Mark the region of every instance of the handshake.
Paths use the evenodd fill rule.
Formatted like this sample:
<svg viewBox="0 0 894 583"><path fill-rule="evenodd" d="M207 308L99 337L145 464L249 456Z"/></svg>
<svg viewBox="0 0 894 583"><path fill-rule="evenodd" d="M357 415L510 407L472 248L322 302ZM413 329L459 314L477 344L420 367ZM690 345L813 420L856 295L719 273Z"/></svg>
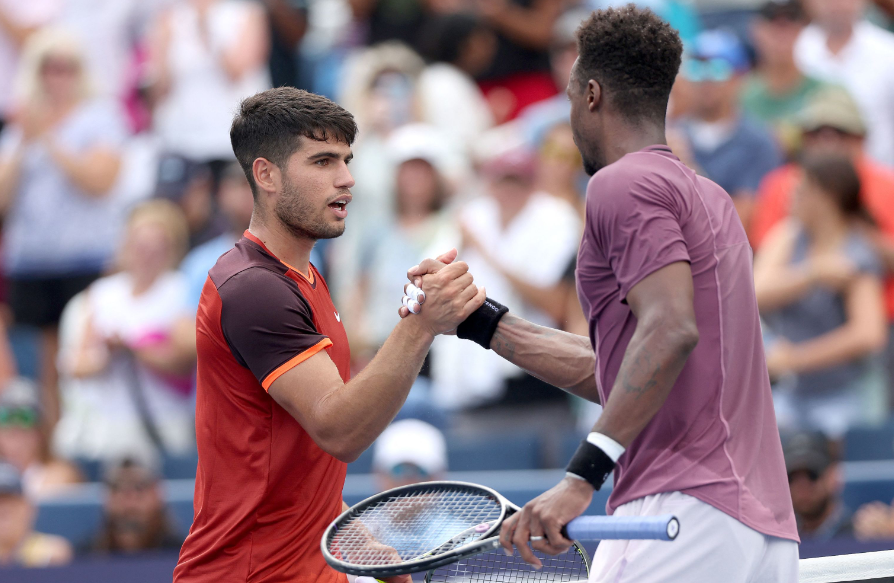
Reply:
<svg viewBox="0 0 894 583"><path fill-rule="evenodd" d="M408 282L405 286L399 314L402 319L417 314L432 335L456 333L458 337L472 340L488 349L499 320L509 309L486 297L486 289L477 287L466 263L455 261L458 252L453 249L434 259L427 259L407 271Z"/></svg>

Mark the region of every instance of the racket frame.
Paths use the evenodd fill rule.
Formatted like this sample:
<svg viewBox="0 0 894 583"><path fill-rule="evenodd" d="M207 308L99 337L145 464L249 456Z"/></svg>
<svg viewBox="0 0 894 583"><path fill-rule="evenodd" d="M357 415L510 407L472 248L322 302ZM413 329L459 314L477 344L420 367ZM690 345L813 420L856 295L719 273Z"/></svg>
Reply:
<svg viewBox="0 0 894 583"><path fill-rule="evenodd" d="M435 481L407 485L382 492L366 499L346 510L327 527L321 540L321 549L325 560L335 570L352 575L384 578L433 570L439 567L453 563L465 557L496 549L499 545L499 530L504 520L518 508L493 489L477 484L458 481ZM340 525L345 523L348 519L360 516L366 508L391 497L410 492L425 492L440 487L457 487L493 497L501 506L500 515L494 520L489 529L481 533L478 540L443 554L430 557L421 556L411 560L392 565L377 565L369 566L352 564L336 557L328 550L328 544L337 532Z"/></svg>

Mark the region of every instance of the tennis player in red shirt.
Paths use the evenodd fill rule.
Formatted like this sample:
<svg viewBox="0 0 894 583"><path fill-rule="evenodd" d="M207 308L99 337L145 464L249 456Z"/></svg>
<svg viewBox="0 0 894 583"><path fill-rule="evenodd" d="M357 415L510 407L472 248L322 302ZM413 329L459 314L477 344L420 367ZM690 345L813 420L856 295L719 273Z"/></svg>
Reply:
<svg viewBox="0 0 894 583"><path fill-rule="evenodd" d="M347 337L323 277L308 260L315 241L342 235L354 181L348 168L356 127L352 115L326 98L288 87L265 91L244 101L231 127L231 145L251 184L255 202L249 230L210 270L196 315L198 361L196 427L199 458L194 497L195 517L174 572L174 582L346 582L346 576L329 568L321 554L320 539L325 528L343 509L342 494L347 463L356 459L388 425L402 405L435 335L455 328L485 301L464 264L452 264L426 285L425 315L400 321L374 360L351 380Z"/></svg>

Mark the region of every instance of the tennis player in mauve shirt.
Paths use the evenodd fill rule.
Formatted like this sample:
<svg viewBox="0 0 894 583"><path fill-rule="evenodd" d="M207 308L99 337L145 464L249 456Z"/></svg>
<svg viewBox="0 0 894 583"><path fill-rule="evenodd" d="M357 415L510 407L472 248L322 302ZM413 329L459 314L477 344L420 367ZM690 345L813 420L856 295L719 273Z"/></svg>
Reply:
<svg viewBox="0 0 894 583"><path fill-rule="evenodd" d="M234 151L247 176L254 195L254 210L248 232L210 269L197 312L198 359L196 428L199 457L194 498L194 520L174 572L175 583L292 582L346 583L347 577L326 565L319 545L324 530L343 510L342 492L347 463L357 458L389 424L405 400L435 335L453 329L485 301L464 264L453 264L441 271L427 292L426 315L399 323L371 363L351 380L348 339L323 277L308 260L315 240L340 236L344 230L353 179L348 168L356 126L351 114L326 98L288 87L262 92L243 102L230 130Z"/></svg>
<svg viewBox="0 0 894 583"><path fill-rule="evenodd" d="M677 33L651 12L629 6L595 12L578 30L579 55L567 88L574 136L591 178L587 189L586 224L577 261L578 294L589 322L589 338L540 327L513 316L495 300L487 300L474 328L461 335L495 351L535 375L584 398L605 404L603 413L570 462L565 479L503 523L500 541L508 551L514 546L528 562L539 564L529 547L555 554L571 546L559 529L588 508L593 494L614 471L614 487L608 502L608 513L621 516L676 514L681 524L676 541L602 541L595 554L590 581L600 583L765 583L795 583L798 578L798 538L764 356L752 274L752 252L730 196L716 184L685 167L666 145L664 126L668 98L681 61L682 46ZM442 264L428 259L407 274L421 289Z"/></svg>

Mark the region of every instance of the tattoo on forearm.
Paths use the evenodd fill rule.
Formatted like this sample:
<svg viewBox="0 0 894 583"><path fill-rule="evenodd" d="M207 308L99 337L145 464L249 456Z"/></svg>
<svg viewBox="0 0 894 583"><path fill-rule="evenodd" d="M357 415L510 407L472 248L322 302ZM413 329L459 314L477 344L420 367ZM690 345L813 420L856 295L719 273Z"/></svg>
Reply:
<svg viewBox="0 0 894 583"><path fill-rule="evenodd" d="M491 343L491 349L495 352L511 362L514 360L516 344L504 336L498 328L493 337Z"/></svg>
<svg viewBox="0 0 894 583"><path fill-rule="evenodd" d="M644 394L651 392L658 384L662 369L660 362L653 364L653 358L647 347L642 347L636 354L632 363L628 366L621 366L631 372L638 371L651 371L650 377L643 383L638 383L629 377L633 376L628 372L624 377L622 381L622 386L626 392L634 395L637 400L641 398Z"/></svg>

